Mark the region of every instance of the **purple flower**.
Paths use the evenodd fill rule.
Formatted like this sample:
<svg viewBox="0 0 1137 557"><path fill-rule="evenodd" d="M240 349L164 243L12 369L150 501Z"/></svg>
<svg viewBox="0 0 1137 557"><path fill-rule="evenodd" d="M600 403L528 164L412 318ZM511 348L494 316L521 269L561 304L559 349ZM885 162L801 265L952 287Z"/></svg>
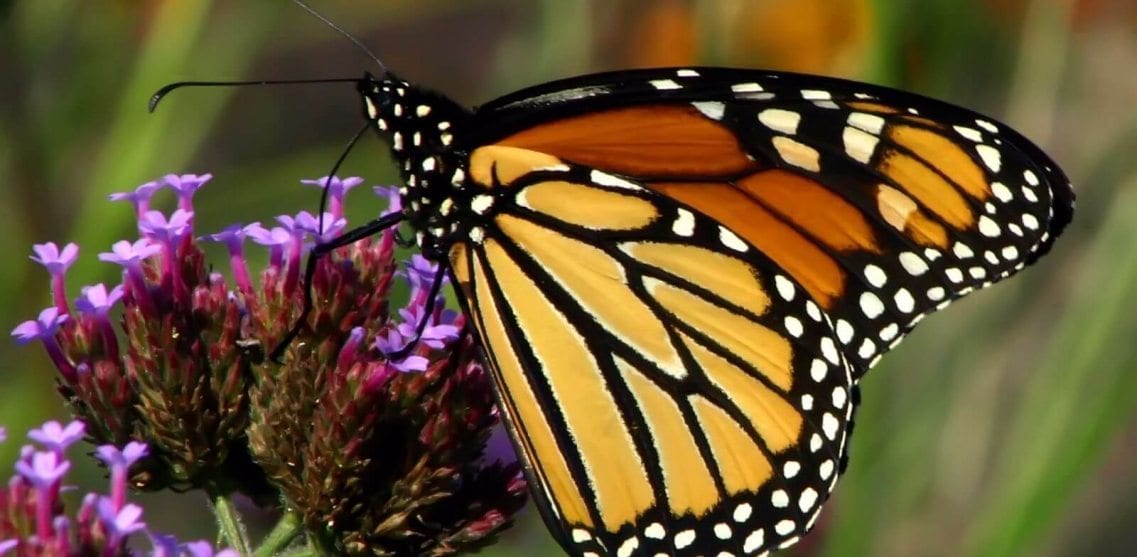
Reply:
<svg viewBox="0 0 1137 557"><path fill-rule="evenodd" d="M330 240L339 234L346 226L346 219L341 217L337 218L330 212L324 214L322 220L304 210L296 215L294 222L296 228L314 236L319 243L324 243Z"/></svg>
<svg viewBox="0 0 1137 557"><path fill-rule="evenodd" d="M411 259L405 266L405 270L402 274L406 277L412 290L412 303L424 303L426 298L438 272L439 265L418 254L414 254Z"/></svg>
<svg viewBox="0 0 1137 557"><path fill-rule="evenodd" d="M282 265L283 261L284 248L289 245L294 241L294 237L290 231L283 227L274 227L270 229L264 227L258 222L246 226L244 230L246 235L256 243L269 248L270 252L270 265L278 269Z"/></svg>
<svg viewBox="0 0 1137 557"><path fill-rule="evenodd" d="M79 311L92 315L101 317L105 317L108 312L123 296L123 285L117 285L108 292L104 284L100 283L93 285L81 288L81 296L76 299L75 305Z"/></svg>
<svg viewBox="0 0 1137 557"><path fill-rule="evenodd" d="M147 211L139 220L140 229L145 235L162 243L172 244L190 232L192 224L193 212L178 208L168 218L159 211Z"/></svg>
<svg viewBox="0 0 1137 557"><path fill-rule="evenodd" d="M402 207L401 203L402 197L397 186L375 186L372 191L379 197L387 200L387 207L381 214L385 215L401 211Z"/></svg>
<svg viewBox="0 0 1137 557"><path fill-rule="evenodd" d="M225 244L229 252L230 266L233 272L235 282L241 292L248 296L252 296L253 286L243 250L245 237L251 235L249 230L264 230L257 222L247 226L236 224L228 226L220 232L209 236L210 240Z"/></svg>
<svg viewBox="0 0 1137 557"><path fill-rule="evenodd" d="M456 326L447 324L436 324L434 316L424 316L425 306L414 306L398 310L404 321L396 327L402 337L413 340L422 321L429 320L417 341L437 350L443 349L446 344L459 338L460 329Z"/></svg>
<svg viewBox="0 0 1137 557"><path fill-rule="evenodd" d="M343 214L343 201L345 196L348 191L362 183L364 179L357 177L350 177L342 180L337 177L324 177L313 180L301 180L302 184L312 185L326 189L328 193L329 204L327 208L328 212L332 215L332 220L339 219Z"/></svg>
<svg viewBox="0 0 1137 557"><path fill-rule="evenodd" d="M227 549L216 551L211 543L203 541L187 542L181 546L181 549L191 557L239 557L239 553L232 549Z"/></svg>
<svg viewBox="0 0 1137 557"><path fill-rule="evenodd" d="M0 442L2 442L6 440L6 430L2 427L0 427Z"/></svg>
<svg viewBox="0 0 1137 557"><path fill-rule="evenodd" d="M92 317L100 335L103 341L103 347L107 352L109 358L118 359L118 342L113 325L107 317L109 311L124 295L124 285L117 285L108 292L104 284L99 284L83 287L80 297L76 299L75 305L78 310L84 314Z"/></svg>
<svg viewBox="0 0 1137 557"><path fill-rule="evenodd" d="M68 243L61 251L55 243L49 242L42 244L37 244L32 247L36 254L30 258L43 265L48 271L51 276L51 285L54 303L62 313L68 313L67 299L64 284L64 276L69 267L76 261L78 253L78 246L74 243Z"/></svg>
<svg viewBox="0 0 1137 557"><path fill-rule="evenodd" d="M109 536L114 540L120 540L145 528L145 523L140 521L143 509L139 506L134 504L126 504L116 509L111 500L105 497L99 499L96 506L101 523L106 527Z"/></svg>
<svg viewBox="0 0 1137 557"><path fill-rule="evenodd" d="M149 203L153 195L162 187L162 183L157 181L151 181L139 186L132 192L127 192L113 193L108 196L111 201L130 201L134 206L137 218L139 218L149 210Z"/></svg>
<svg viewBox="0 0 1137 557"><path fill-rule="evenodd" d="M37 319L26 321L14 328L11 334L16 340L17 344L25 344L34 340L40 340L54 364L68 381L73 381L76 377L75 368L64 353L56 338L56 334L62 324L69 319L69 315L61 314L57 307L50 307L41 311Z"/></svg>
<svg viewBox="0 0 1137 557"><path fill-rule="evenodd" d="M45 451L34 451L29 460L22 459L15 464L17 472L29 482L39 489L44 490L52 488L70 468L71 463L55 452Z"/></svg>
<svg viewBox="0 0 1137 557"><path fill-rule="evenodd" d="M7 540L0 540L0 555L3 555L18 546L20 540L12 539Z"/></svg>
<svg viewBox="0 0 1137 557"><path fill-rule="evenodd" d="M212 178L212 174L208 173L203 175L187 174L181 175L169 174L164 177L165 182L177 193L178 199L178 206L180 210L192 213L193 209L192 200L194 193Z"/></svg>
<svg viewBox="0 0 1137 557"><path fill-rule="evenodd" d="M149 298L148 290L141 264L145 260L162 251L163 247L144 237L132 243L125 240L119 241L112 245L112 252L106 252L98 254L99 260L121 265L134 292L135 300L148 312L153 310L153 301Z"/></svg>
<svg viewBox="0 0 1137 557"><path fill-rule="evenodd" d="M150 557L179 557L182 546L175 537L171 535L148 532L152 547Z"/></svg>
<svg viewBox="0 0 1137 557"><path fill-rule="evenodd" d="M52 242L33 245L33 251L37 254L29 258L43 265L53 275L63 274L73 264L77 257L78 253L78 246L74 243L67 243L61 251L56 244Z"/></svg>
<svg viewBox="0 0 1137 557"><path fill-rule="evenodd" d="M16 342L22 345L35 340L46 340L52 338L61 325L69 319L69 315L63 314L55 307L49 307L41 311L37 319L25 321L13 329L12 336L16 337Z"/></svg>
<svg viewBox="0 0 1137 557"><path fill-rule="evenodd" d="M86 427L84 423L78 420L72 421L65 426L54 420L46 422L39 428L30 430L28 437L50 450L60 454L73 444L83 438Z"/></svg>
<svg viewBox="0 0 1137 557"><path fill-rule="evenodd" d="M407 342L399 332L394 330L390 330L384 335L377 335L375 342L376 348L386 355L390 355L398 352L406 348ZM388 365L402 372L420 372L425 371L429 363L428 359L424 357L416 355L409 355L397 361L389 361Z"/></svg>
<svg viewBox="0 0 1137 557"><path fill-rule="evenodd" d="M161 252L161 246L152 242L148 239L143 238L132 243L128 241L124 240L119 241L112 245L112 252L106 252L98 254L98 258L103 261L119 264L125 267L137 266L142 261L151 257L156 254Z"/></svg>
<svg viewBox="0 0 1137 557"><path fill-rule="evenodd" d="M103 463L110 467L115 468L119 467L128 468L148 454L148 449L147 444L135 441L130 441L121 450L113 445L102 445L97 448L95 454Z"/></svg>

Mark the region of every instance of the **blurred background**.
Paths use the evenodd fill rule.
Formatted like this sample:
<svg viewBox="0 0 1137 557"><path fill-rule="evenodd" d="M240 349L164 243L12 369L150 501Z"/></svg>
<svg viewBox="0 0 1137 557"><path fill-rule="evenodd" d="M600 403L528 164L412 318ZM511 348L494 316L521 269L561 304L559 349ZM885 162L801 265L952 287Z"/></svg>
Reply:
<svg viewBox="0 0 1137 557"><path fill-rule="evenodd" d="M357 36L401 75L473 106L523 86L583 72L640 66L701 64L772 68L843 76L908 89L971 107L1008 123L1044 147L1070 174L1079 196L1075 220L1050 257L1009 283L978 293L927 321L866 378L850 468L814 533L789 554L799 556L1128 556L1137 553L1137 110L1137 3L1127 0L459 0L311 0L313 6ZM9 329L50 303L45 272L27 259L32 243L77 241L82 256L68 276L73 295L81 284L116 280L116 270L94 256L134 230L130 207L106 202L106 196L169 173L214 173L214 181L197 196L199 232L317 207L316 191L296 181L325 175L360 121L359 99L350 84L183 90L169 97L155 115L146 114L147 97L170 81L351 77L376 68L346 40L287 1L125 0L0 0L0 247L6 261L0 274L0 325ZM52 387L53 371L39 346L19 347L0 347L0 419L12 436L63 411ZM144 498L150 525L185 536L209 536L204 498L190 494ZM560 554L531 508L501 542L483 553L492 556ZM341 171L383 185L396 179L384 146L368 135ZM352 209L366 218L381 205L358 191ZM19 448L14 440L0 446L0 462L6 468ZM83 489L102 489L101 473L89 468Z"/></svg>

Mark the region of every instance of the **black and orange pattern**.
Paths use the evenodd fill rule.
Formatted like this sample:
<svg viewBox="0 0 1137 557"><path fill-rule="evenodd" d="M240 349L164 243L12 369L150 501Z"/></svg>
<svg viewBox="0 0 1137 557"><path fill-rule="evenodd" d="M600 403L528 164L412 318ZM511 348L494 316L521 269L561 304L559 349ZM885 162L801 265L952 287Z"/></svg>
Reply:
<svg viewBox="0 0 1137 557"><path fill-rule="evenodd" d="M425 255L447 265L494 372L499 401L547 522L573 555L755 555L791 545L809 530L843 467L860 377L926 315L977 288L1010 276L1045 253L1071 217L1073 194L1063 174L1050 159L1015 131L972 112L912 94L854 82L795 74L706 68L631 71L580 77L523 90L471 111L389 75L360 81L368 115L402 166L404 211L374 227L407 221Z"/></svg>

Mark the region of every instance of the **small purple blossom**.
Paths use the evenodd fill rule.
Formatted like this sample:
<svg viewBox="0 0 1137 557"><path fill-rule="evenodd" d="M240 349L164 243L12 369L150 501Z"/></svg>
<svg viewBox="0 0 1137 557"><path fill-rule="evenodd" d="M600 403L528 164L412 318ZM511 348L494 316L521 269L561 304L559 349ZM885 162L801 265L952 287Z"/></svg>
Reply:
<svg viewBox="0 0 1137 557"><path fill-rule="evenodd" d="M28 437L42 445L49 450L61 453L66 450L69 446L82 439L87 428L83 422L76 420L70 422L65 426L54 420L45 422L41 427L29 431Z"/></svg>
<svg viewBox="0 0 1137 557"><path fill-rule="evenodd" d="M41 244L37 244L32 247L36 255L29 257L44 266L48 271L51 277L51 287L54 302L61 312L67 313L68 309L64 281L64 275L77 258L78 254L78 246L74 243L67 243L61 251L53 241Z"/></svg>
<svg viewBox="0 0 1137 557"><path fill-rule="evenodd" d="M81 296L75 300L76 308L81 312L100 317L105 317L109 311L123 296L123 285L116 285L109 292L104 284L99 283L91 286L86 286L81 289Z"/></svg>
<svg viewBox="0 0 1137 557"><path fill-rule="evenodd" d="M116 508L111 500L105 497L99 499L96 506L100 519L112 540L118 541L145 528L145 523L140 521L143 510L140 506L132 503L126 504L120 508Z"/></svg>
<svg viewBox="0 0 1137 557"><path fill-rule="evenodd" d="M55 307L49 307L41 311L37 319L25 321L13 329L11 334L15 337L18 344L25 344L34 340L41 340L45 341L53 337L61 325L69 319L69 315L63 314Z"/></svg>
<svg viewBox="0 0 1137 557"><path fill-rule="evenodd" d="M19 540L10 539L8 540L0 540L0 556L5 554L19 545Z"/></svg>
<svg viewBox="0 0 1137 557"><path fill-rule="evenodd" d="M148 449L146 444L134 441L130 441L121 450L113 445L102 445L97 448L95 455L111 470L111 495L110 500L116 509L120 509L125 502L129 469L136 462L147 455Z"/></svg>
<svg viewBox="0 0 1137 557"><path fill-rule="evenodd" d="M22 459L15 464L17 472L29 482L39 489L47 489L53 487L66 472L70 469L71 463L63 458L57 453L49 451L36 451L31 454L30 459L26 460Z"/></svg>
<svg viewBox="0 0 1137 557"><path fill-rule="evenodd" d="M403 273L406 277L412 289L412 303L424 303L427 296L439 269L438 264L418 254L413 254L411 259L405 266Z"/></svg>
<svg viewBox="0 0 1137 557"><path fill-rule="evenodd" d="M343 179L334 176L330 177L325 176L321 178L312 180L301 180L302 184L317 186L326 189L329 202L327 209L331 215L333 220L338 219L343 216L343 201L346 194L349 190L361 184L364 180L358 177L351 177Z"/></svg>
<svg viewBox="0 0 1137 557"><path fill-rule="evenodd" d="M385 335L381 334L376 336L375 343L376 348L382 353L386 355L391 355L401 351L407 346L408 341L397 330L388 330ZM387 362L389 366L402 372L421 372L427 369L429 362L427 358L416 355L408 355L400 360Z"/></svg>
<svg viewBox="0 0 1137 557"><path fill-rule="evenodd" d="M212 174L208 173L203 175L187 174L181 175L169 174L164 177L164 181L177 193L179 209L192 214L193 209L192 200L195 192L212 179Z"/></svg>
<svg viewBox="0 0 1137 557"><path fill-rule="evenodd" d="M247 226L236 224L228 226L218 233L212 234L208 238L213 241L224 244L227 248L229 255L230 266L233 272L235 282L239 290L247 296L251 296L253 291L253 285L244 254L244 239L251 235L249 230L264 230L258 222Z"/></svg>
<svg viewBox="0 0 1137 557"><path fill-rule="evenodd" d="M128 468L148 454L148 449L147 444L135 441L128 442L121 450L113 445L102 445L96 448L95 454L106 466L113 468Z"/></svg>
<svg viewBox="0 0 1137 557"><path fill-rule="evenodd" d="M425 306L411 306L413 307L400 309L399 312L404 321L398 325L397 329L401 336L413 342L418 332L418 328L424 319L428 321L422 332L418 337L417 341L435 349L442 349L445 345L458 339L461 333L458 326L446 324L436 324L434 316L424 316Z"/></svg>
<svg viewBox="0 0 1137 557"><path fill-rule="evenodd" d="M139 221L140 230L147 236L162 243L172 244L191 231L193 216L193 212L178 208L168 217L159 211L147 211Z"/></svg>
<svg viewBox="0 0 1137 557"><path fill-rule="evenodd" d="M216 552L213 545L203 540L201 541L189 542L181 545L180 549L184 551L190 557L240 557L238 552L232 549L227 548Z"/></svg>
<svg viewBox="0 0 1137 557"><path fill-rule="evenodd" d="M98 254L98 258L102 261L118 264L125 267L135 266L156 254L161 252L162 247L148 239L144 238L132 242L125 240L119 241L112 245L112 251Z"/></svg>
<svg viewBox="0 0 1137 557"><path fill-rule="evenodd" d="M402 209L402 197L397 187L393 186L374 186L373 191L375 195L386 200L387 204L386 208L381 215L385 215L401 211Z"/></svg>
<svg viewBox="0 0 1137 557"><path fill-rule="evenodd" d="M322 220L306 211L302 211L295 216L294 222L296 229L301 230L315 237L318 243L324 243L339 235L346 226L347 220L341 217L337 218L330 212L324 213Z"/></svg>
<svg viewBox="0 0 1137 557"><path fill-rule="evenodd" d="M51 242L40 244L33 245L33 251L37 254L29 258L45 266L51 275L63 274L74 263L77 258L78 252L78 246L74 243L67 243L61 251L56 244Z"/></svg>
<svg viewBox="0 0 1137 557"><path fill-rule="evenodd" d="M98 254L98 258L102 261L113 263L123 266L128 281L135 293L136 299L145 308L151 311L153 304L148 294L148 289L141 265L143 261L161 252L164 248L145 237L134 242L123 240L112 245L112 252L106 252Z"/></svg>
<svg viewBox="0 0 1137 557"><path fill-rule="evenodd" d="M76 375L74 366L64 353L56 337L61 325L71 317L61 313L56 306L43 309L36 320L25 321L13 329L12 334L18 344L26 344L34 340L40 340L52 361L67 380L74 380Z"/></svg>
<svg viewBox="0 0 1137 557"><path fill-rule="evenodd" d="M162 182L156 181L152 181L141 185L131 192L125 192L113 193L108 196L111 201L127 201L131 202L135 209L136 215L139 218L149 210L149 204L152 197L162 186Z"/></svg>
<svg viewBox="0 0 1137 557"><path fill-rule="evenodd" d="M269 248L270 256L270 265L278 269L283 263L284 248L294 242L294 236L288 229L281 227L265 228L258 222L246 226L244 230L245 234L256 243Z"/></svg>

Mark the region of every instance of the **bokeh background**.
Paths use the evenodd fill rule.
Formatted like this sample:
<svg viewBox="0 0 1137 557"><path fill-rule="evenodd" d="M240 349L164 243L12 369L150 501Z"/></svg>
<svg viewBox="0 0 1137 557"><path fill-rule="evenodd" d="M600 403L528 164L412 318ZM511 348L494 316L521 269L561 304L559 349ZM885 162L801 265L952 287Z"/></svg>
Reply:
<svg viewBox="0 0 1137 557"><path fill-rule="evenodd" d="M972 296L922 325L866 379L851 465L814 534L790 554L800 556L1127 556L1137 554L1137 7L1133 0L311 0L315 7L357 36L403 76L474 105L528 84L584 72L637 66L706 64L785 69L845 76L922 92L985 112L1025 132L1066 168L1079 195L1076 219L1050 256L1017 279ZM117 278L95 255L132 231L132 210L105 197L170 172L214 172L215 180L197 197L199 231L315 208L315 190L298 186L297 179L324 175L360 122L359 102L351 84L178 91L152 116L144 110L149 93L170 80L351 77L376 68L347 41L285 0L0 0L0 326L11 328L49 303L45 272L27 260L32 242L79 241L84 251L69 276L72 287ZM13 434L63 412L52 388L53 372L40 348L0 344L0 420ZM209 534L203 498L190 494L144 498L151 525L186 536ZM503 541L485 555L559 555L534 512L526 512ZM342 174L362 175L379 185L396 179L383 147L369 136L349 159ZM354 211L366 217L379 207L357 192ZM8 467L18 446L0 444L0 465ZM99 473L87 468L84 488L101 488Z"/></svg>

